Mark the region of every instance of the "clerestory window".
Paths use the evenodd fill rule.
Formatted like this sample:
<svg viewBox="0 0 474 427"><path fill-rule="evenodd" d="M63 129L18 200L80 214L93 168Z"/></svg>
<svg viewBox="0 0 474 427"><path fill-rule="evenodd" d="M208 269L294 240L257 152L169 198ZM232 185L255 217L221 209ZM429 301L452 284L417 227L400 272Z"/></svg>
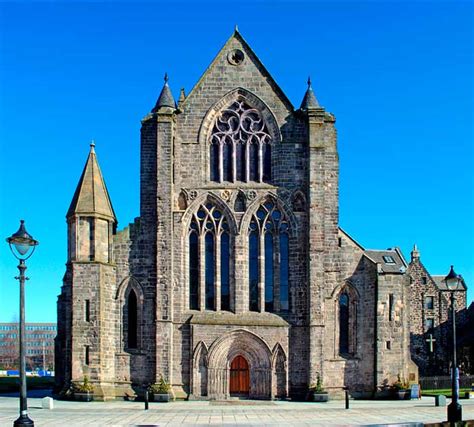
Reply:
<svg viewBox="0 0 474 427"><path fill-rule="evenodd" d="M217 182L269 182L271 178L271 144L272 140L265 122L260 112L241 101L235 101L232 105L220 112L215 121L210 137L210 180Z"/></svg>

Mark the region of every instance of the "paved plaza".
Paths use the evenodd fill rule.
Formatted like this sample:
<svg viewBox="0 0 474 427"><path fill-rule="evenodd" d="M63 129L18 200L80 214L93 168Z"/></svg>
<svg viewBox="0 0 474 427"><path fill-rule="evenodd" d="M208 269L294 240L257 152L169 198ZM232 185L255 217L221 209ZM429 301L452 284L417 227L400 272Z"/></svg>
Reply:
<svg viewBox="0 0 474 427"><path fill-rule="evenodd" d="M118 401L85 403L68 401L54 401L54 410L41 409L41 398L29 398L29 412L37 427L46 426L169 426L186 425L191 426L222 425L235 426L239 425L256 426L358 425L393 424L414 423L438 423L446 420L446 407L434 407L434 398L424 397L418 401L351 401L349 410L344 409L344 401L332 401L327 403L250 401L211 402L205 401L158 403L150 403L149 411L144 411L144 402L130 402ZM0 426L11 426L18 413L18 399L13 397L0 397ZM463 420L474 420L474 400L463 400Z"/></svg>

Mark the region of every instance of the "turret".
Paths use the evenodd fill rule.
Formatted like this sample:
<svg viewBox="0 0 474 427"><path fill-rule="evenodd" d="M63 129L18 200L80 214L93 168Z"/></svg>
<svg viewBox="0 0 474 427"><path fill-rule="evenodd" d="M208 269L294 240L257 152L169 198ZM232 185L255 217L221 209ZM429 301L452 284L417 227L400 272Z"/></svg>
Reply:
<svg viewBox="0 0 474 427"><path fill-rule="evenodd" d="M90 145L90 152L67 214L68 232L68 261L95 262L112 263L112 236L115 232L117 221L97 159L93 141Z"/></svg>

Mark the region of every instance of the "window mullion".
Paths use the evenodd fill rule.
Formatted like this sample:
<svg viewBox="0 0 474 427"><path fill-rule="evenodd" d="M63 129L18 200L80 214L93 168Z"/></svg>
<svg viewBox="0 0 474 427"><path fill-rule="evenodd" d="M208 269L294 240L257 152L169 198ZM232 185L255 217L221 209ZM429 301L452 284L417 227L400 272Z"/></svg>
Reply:
<svg viewBox="0 0 474 427"><path fill-rule="evenodd" d="M280 236L278 232L275 232L273 240L273 249L274 256L273 275L274 280L273 295L273 303L275 312L279 312L281 308L280 303L280 263L281 259L280 246Z"/></svg>
<svg viewBox="0 0 474 427"><path fill-rule="evenodd" d="M259 239L260 243L259 246L259 269L258 292L258 306L260 313L265 311L265 252L265 242L264 240L265 234L262 226L262 229L259 235Z"/></svg>
<svg viewBox="0 0 474 427"><path fill-rule="evenodd" d="M223 182L223 142L221 141L219 142L218 159L218 182Z"/></svg>
<svg viewBox="0 0 474 427"><path fill-rule="evenodd" d="M215 275L214 283L215 287L215 310L220 312L221 308L221 234L220 236L216 232L214 236L215 240L214 256L215 262L215 267L214 271Z"/></svg>
<svg viewBox="0 0 474 427"><path fill-rule="evenodd" d="M202 233L199 237L199 280L199 310L204 312L205 308L206 297L205 286L205 271L206 273L205 266L206 259L205 252L205 233Z"/></svg>
<svg viewBox="0 0 474 427"><path fill-rule="evenodd" d="M259 141L258 144L258 182L263 182L263 145L261 141Z"/></svg>

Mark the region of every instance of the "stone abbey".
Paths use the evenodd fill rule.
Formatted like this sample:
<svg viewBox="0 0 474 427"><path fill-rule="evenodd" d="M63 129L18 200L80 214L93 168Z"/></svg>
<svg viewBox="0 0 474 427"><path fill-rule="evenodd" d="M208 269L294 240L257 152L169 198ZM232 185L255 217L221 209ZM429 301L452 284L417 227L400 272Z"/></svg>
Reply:
<svg viewBox="0 0 474 427"><path fill-rule="evenodd" d="M338 176L339 168L334 115L321 108L309 83L300 108L295 108L236 29L188 96L182 91L176 104L166 80L156 105L141 123L140 216L122 231L116 231L117 220L97 160L93 144L67 215L68 233L68 263L58 303L58 337L56 343L56 381L62 389L89 376L97 400L124 396L163 377L171 384L174 395L194 399L227 399L235 395L258 399L304 397L310 385L320 379L331 395L341 394L344 387L370 397L401 378L416 379L419 371L411 356L410 308L425 274L416 251L416 266L407 263L398 249L366 250L339 227L338 208ZM419 276L414 282L410 275L410 268Z"/></svg>

